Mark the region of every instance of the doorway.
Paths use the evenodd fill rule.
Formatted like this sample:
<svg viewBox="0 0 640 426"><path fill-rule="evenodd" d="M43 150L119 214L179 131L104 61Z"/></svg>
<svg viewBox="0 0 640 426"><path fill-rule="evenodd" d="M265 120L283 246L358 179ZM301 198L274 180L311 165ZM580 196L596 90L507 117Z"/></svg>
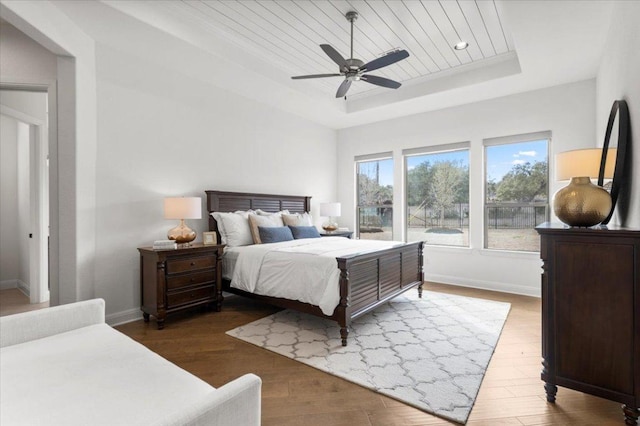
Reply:
<svg viewBox="0 0 640 426"><path fill-rule="evenodd" d="M2 237L0 244L0 256L2 263L0 270L0 285L3 290L14 288L18 289L27 296L30 304L42 304L49 301L49 202L48 129L49 115L47 87L33 87L26 90L22 87L14 87L2 85L0 92L1 145L2 153L0 157L2 173L2 183L0 187L0 194L2 209L0 216L0 230Z"/></svg>

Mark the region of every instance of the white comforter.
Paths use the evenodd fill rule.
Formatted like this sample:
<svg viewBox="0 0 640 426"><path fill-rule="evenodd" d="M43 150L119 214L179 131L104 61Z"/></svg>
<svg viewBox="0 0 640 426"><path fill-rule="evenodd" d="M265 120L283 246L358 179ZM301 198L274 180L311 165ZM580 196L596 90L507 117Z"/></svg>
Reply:
<svg viewBox="0 0 640 426"><path fill-rule="evenodd" d="M230 286L252 293L295 300L319 306L325 315L332 315L339 302L339 271L335 258L369 251L389 248L403 243L391 241L353 240L339 237L302 239L277 243L263 244L234 248L235 251L240 248Z"/></svg>

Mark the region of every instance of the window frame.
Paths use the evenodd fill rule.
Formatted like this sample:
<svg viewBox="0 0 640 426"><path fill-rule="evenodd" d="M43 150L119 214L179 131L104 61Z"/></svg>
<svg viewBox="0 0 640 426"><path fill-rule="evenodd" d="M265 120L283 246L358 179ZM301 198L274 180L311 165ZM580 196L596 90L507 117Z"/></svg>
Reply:
<svg viewBox="0 0 640 426"><path fill-rule="evenodd" d="M392 241L394 236L393 217L395 200L392 193L392 205L381 205L361 207L359 197L360 191L359 164L363 163L386 160L391 160L392 164L392 171L395 166L393 151L380 153L354 156L355 192L355 234L357 239L361 239L360 232L360 208L391 208L392 214L391 239ZM391 186L395 189L395 169L394 172L394 179Z"/></svg>
<svg viewBox="0 0 640 426"><path fill-rule="evenodd" d="M403 206L404 210L403 221L404 225L403 227L404 241L408 242L409 223L407 218L409 194L408 175L408 158L413 157L459 151L467 151L468 155L468 166L471 170L471 143L469 141L455 143L441 144L423 147L406 149L402 150L403 160L403 182L404 186L403 197ZM429 243L425 241L424 244L429 246L436 247L467 249L471 247L471 228L472 230L471 220L469 219L468 228L468 234L467 245L450 245ZM469 172L469 177L468 186L470 191L471 174ZM471 204L469 201L469 213L471 213Z"/></svg>
<svg viewBox="0 0 640 426"><path fill-rule="evenodd" d="M525 204L534 207L545 207L545 221L549 221L550 216L551 158L552 131L542 131L538 132L482 139L483 165L483 183L482 206L482 220L483 236L482 249L490 251L520 253L526 254L539 253L539 248L537 251L496 248L488 247L489 239L488 235L489 225L487 196L488 176L488 161L487 148L496 146L532 142L546 140L547 176L547 199L546 203L541 202L509 204L510 207L520 207Z"/></svg>

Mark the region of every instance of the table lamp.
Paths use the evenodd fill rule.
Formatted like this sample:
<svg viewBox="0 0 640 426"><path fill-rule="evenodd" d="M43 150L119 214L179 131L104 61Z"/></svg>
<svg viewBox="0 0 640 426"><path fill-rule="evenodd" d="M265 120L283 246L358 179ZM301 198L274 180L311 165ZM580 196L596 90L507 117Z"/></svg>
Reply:
<svg viewBox="0 0 640 426"><path fill-rule="evenodd" d="M602 149L596 148L592 149L581 149L564 152L556 155L556 180L561 181L571 180L569 184L554 194L553 206L555 214L563 223L575 227L589 227L601 223L608 215L612 207L610 194L603 188L592 183L590 179L598 179L602 154ZM604 179L612 179L614 170L616 154L614 149L610 149L606 160Z"/></svg>
<svg viewBox="0 0 640 426"><path fill-rule="evenodd" d="M320 216L328 217L328 220L324 223L322 225L323 230L328 233L334 232L338 229L338 225L334 218L341 216L341 204L336 202L332 203L320 203Z"/></svg>
<svg viewBox="0 0 640 426"><path fill-rule="evenodd" d="M179 225L169 230L167 235L168 239L176 241L179 244L188 244L196 238L196 232L186 226L184 219L201 219L201 213L202 209L200 197L169 197L164 199L164 215L165 219L180 219Z"/></svg>

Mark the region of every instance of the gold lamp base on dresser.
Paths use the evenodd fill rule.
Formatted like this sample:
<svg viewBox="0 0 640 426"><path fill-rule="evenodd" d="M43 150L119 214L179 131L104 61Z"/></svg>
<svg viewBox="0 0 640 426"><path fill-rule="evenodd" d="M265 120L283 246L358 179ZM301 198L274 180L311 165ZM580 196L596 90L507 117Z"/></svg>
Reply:
<svg viewBox="0 0 640 426"><path fill-rule="evenodd" d="M610 213L612 206L612 202L611 197L607 191L602 188L592 183L589 177L574 177L567 186L558 190L554 196L554 213L562 222L571 226L580 227L590 227L601 223Z"/></svg>

